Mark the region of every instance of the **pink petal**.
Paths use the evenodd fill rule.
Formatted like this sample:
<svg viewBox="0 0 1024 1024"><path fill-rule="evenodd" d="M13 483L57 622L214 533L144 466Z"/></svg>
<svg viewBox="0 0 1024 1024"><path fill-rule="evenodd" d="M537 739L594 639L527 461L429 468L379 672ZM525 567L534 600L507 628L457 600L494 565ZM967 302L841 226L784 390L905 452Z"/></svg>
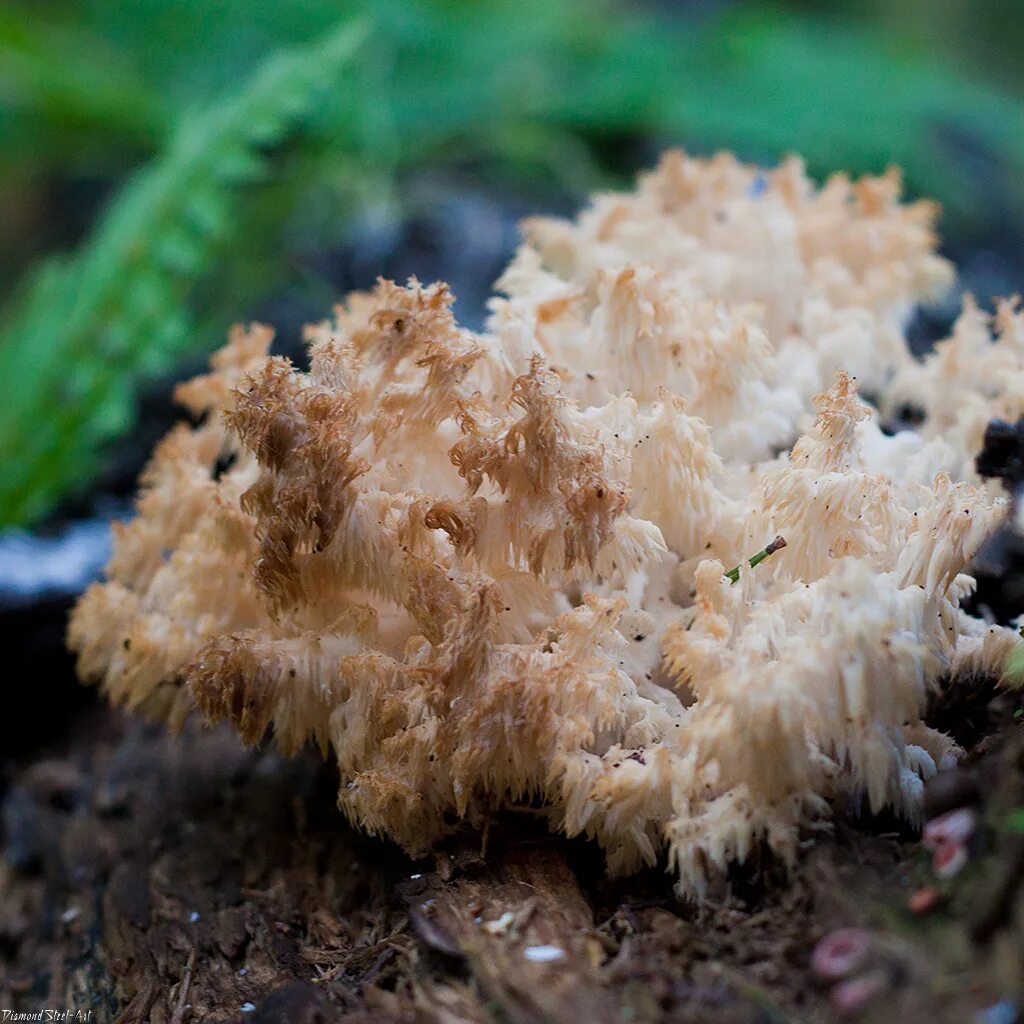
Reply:
<svg viewBox="0 0 1024 1024"><path fill-rule="evenodd" d="M972 808L960 808L932 819L925 824L922 834L923 845L930 850L935 850L941 845L950 843L963 844L972 836L977 826L977 814Z"/></svg>
<svg viewBox="0 0 1024 1024"><path fill-rule="evenodd" d="M916 914L926 913L935 907L941 899L941 893L932 886L925 886L915 891L909 898L907 904L909 910Z"/></svg>
<svg viewBox="0 0 1024 1024"><path fill-rule="evenodd" d="M822 978L837 979L847 977L864 964L870 950L870 937L865 930L857 928L845 928L833 932L821 939L816 946L811 958L811 969Z"/></svg>
<svg viewBox="0 0 1024 1024"><path fill-rule="evenodd" d="M886 979L884 973L880 971L873 972L841 982L832 989L831 998L834 1004L841 1010L845 1012L854 1012L862 1009L879 995L886 988Z"/></svg>
<svg viewBox="0 0 1024 1024"><path fill-rule="evenodd" d="M939 846L933 853L933 869L938 877L944 879L951 878L960 872L968 861L967 850L963 844L955 842L948 842Z"/></svg>

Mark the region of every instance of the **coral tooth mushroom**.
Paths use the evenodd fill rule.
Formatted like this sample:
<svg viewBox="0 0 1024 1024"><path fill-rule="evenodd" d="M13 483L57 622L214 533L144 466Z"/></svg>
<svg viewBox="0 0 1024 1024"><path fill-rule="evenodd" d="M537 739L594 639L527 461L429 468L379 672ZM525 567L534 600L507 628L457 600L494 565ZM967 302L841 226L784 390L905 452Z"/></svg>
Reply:
<svg viewBox="0 0 1024 1024"><path fill-rule="evenodd" d="M1024 414L1024 318L1008 301L992 321L968 301L952 337L919 363L908 354L901 333L911 309L949 285L952 268L934 252L931 204L901 204L898 176L811 184L797 160L765 172L723 155L702 162L673 151L628 194L601 195L573 222L537 218L524 224L526 240L502 278L483 334L458 327L446 286L386 283L348 298L330 320L308 329L309 370L269 356L270 330L236 328L206 375L179 387L178 397L199 424L178 426L159 446L142 478L136 518L119 526L106 580L81 598L69 630L83 679L100 681L112 701L180 724L193 708L258 743L269 730L286 753L313 742L340 766L340 806L352 820L421 854L459 818L480 821L495 808L528 800L546 811L552 828L597 839L612 871L627 872L666 857L689 895L759 845L792 862L802 832L825 819L841 796L918 817L924 780L959 756L954 742L922 721L928 693L953 676L998 673L1016 633L975 620L957 607L973 585L964 568L1008 508L973 470L988 420ZM926 412L919 431L887 436L879 414L909 400ZM750 558L777 535L770 558Z"/></svg>

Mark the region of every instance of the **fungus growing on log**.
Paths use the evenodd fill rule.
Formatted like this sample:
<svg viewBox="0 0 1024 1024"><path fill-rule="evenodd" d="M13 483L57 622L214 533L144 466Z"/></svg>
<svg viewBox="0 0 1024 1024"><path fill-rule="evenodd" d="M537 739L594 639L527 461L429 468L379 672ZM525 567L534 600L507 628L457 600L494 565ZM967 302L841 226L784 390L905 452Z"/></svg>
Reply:
<svg viewBox="0 0 1024 1024"><path fill-rule="evenodd" d="M973 587L966 565L1009 508L973 467L988 421L1024 414L1024 317L1004 302L993 322L968 302L951 338L918 363L901 336L911 309L950 284L952 267L935 254L931 203L901 204L898 175L812 184L796 159L766 172L721 155L704 162L671 151L632 193L599 195L575 221L529 219L523 245L499 281L483 334L458 327L447 286L381 282L308 330L309 370L268 355L270 330L235 328L207 374L177 389L198 426L180 425L160 444L142 478L136 518L117 530L107 577L80 600L69 629L83 679L101 682L111 701L179 724L195 707L209 720L228 719L249 744L268 734L289 754L311 741L339 763L341 808L355 822L421 855L460 818L478 822L499 807L528 801L545 810L553 829L598 840L612 872L630 872L667 856L683 893L701 894L709 878L761 845L792 862L802 831L826 819L840 796L918 817L924 780L959 756L954 742L921 719L929 692L945 678L998 672L1017 634L970 617L957 606ZM879 417L908 398L926 414L919 430L886 435Z"/></svg>

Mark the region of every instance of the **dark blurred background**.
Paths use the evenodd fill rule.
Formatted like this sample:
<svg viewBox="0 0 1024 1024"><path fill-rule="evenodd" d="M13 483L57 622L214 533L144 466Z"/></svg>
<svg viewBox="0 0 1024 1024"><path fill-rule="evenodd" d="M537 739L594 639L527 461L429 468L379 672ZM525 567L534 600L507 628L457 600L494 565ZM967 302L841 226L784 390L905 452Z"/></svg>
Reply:
<svg viewBox="0 0 1024 1024"><path fill-rule="evenodd" d="M1024 286L1024 10L1017 0L893 0L756 4L714 0L274 0L5 0L0 8L0 465L0 593L7 631L22 638L28 664L58 649L66 603L105 558L108 517L126 514L141 461L175 416L168 397L171 382L199 366L233 321L256 318L278 327L280 350L299 357L299 327L324 316L345 292L370 285L377 275L449 280L462 322L480 328L489 287L516 245L516 221L530 212L570 213L595 189L624 186L670 144L705 154L724 147L760 163L800 152L814 174L880 172L893 162L903 167L910 196L932 195L943 204L943 248L961 266L961 284L986 301ZM957 307L956 297L917 316L910 330L921 345L946 329ZM48 632L34 647L29 638L42 608Z"/></svg>

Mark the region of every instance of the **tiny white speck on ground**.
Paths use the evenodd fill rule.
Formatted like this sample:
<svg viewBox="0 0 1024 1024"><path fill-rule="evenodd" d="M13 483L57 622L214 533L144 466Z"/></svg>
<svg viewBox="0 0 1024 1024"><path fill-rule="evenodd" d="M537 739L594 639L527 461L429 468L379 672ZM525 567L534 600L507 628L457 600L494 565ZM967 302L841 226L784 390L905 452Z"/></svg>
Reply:
<svg viewBox="0 0 1024 1024"><path fill-rule="evenodd" d="M524 955L528 960L538 963L548 963L562 959L565 955L565 951L556 946L547 944L527 947L524 951Z"/></svg>
<svg viewBox="0 0 1024 1024"><path fill-rule="evenodd" d="M240 1008L240 1012L245 1013L249 1013L253 1012L256 1008L252 1002L245 1002Z"/></svg>
<svg viewBox="0 0 1024 1024"><path fill-rule="evenodd" d="M483 928L489 933L493 935L504 934L509 928L514 920L514 914L510 911L506 911L498 918L483 923ZM530 947L533 948L544 948L542 947Z"/></svg>

